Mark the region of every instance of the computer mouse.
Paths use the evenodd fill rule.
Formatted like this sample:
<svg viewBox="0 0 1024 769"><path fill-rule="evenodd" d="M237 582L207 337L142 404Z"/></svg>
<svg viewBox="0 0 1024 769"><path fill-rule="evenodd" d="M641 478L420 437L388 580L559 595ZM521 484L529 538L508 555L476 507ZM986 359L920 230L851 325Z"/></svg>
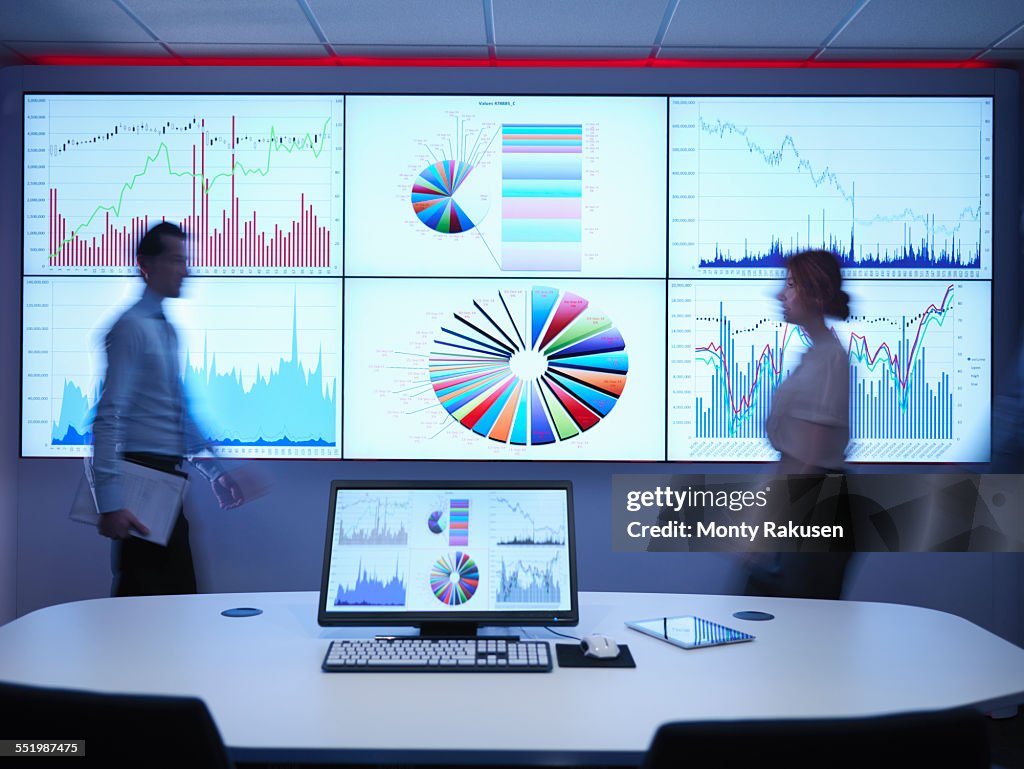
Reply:
<svg viewBox="0 0 1024 769"><path fill-rule="evenodd" d="M610 659L615 658L619 655L620 651L616 642L606 636L599 634L592 634L584 637L581 642L581 647L585 656L598 659Z"/></svg>

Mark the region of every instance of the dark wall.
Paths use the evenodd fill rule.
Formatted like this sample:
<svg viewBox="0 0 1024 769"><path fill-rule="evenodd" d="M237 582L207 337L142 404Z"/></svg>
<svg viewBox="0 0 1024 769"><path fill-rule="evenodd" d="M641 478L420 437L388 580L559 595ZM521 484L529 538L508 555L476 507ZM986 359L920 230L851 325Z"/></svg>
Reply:
<svg viewBox="0 0 1024 769"><path fill-rule="evenodd" d="M0 283L0 436L6 436L0 442L0 624L16 617L18 487L18 459L20 440L16 437L20 430L20 270L17 266L20 247L20 162L21 102L19 70L14 68L0 69L0 171L5 175L0 184L0 262L5 265Z"/></svg>

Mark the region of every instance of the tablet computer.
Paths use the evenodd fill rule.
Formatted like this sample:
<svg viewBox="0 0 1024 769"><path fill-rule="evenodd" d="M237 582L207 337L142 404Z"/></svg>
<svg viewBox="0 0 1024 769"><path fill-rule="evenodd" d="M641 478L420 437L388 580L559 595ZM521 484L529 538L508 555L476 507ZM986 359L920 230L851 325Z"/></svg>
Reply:
<svg viewBox="0 0 1024 769"><path fill-rule="evenodd" d="M754 640L755 636L696 616L675 616L625 622L630 628L680 647L690 649L749 641Z"/></svg>

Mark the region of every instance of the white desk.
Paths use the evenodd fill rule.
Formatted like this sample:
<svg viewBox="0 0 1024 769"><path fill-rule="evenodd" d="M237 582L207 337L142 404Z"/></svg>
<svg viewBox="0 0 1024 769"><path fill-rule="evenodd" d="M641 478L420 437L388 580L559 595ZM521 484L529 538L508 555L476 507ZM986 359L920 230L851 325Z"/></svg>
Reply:
<svg viewBox="0 0 1024 769"><path fill-rule="evenodd" d="M631 646L637 669L556 669L552 674L325 674L319 668L330 638L368 634L363 630L323 629L317 626L315 592L101 599L44 608L0 627L0 680L37 685L123 692L195 695L206 701L235 760L457 763L637 763L659 724L674 720L871 715L972 705L988 710L1024 702L1024 650L956 616L921 608L885 604L691 595L583 593L579 632L604 632ZM755 633L755 642L690 651L679 649L625 628L622 621L666 614L698 614ZM740 609L764 609L777 615L770 622L741 622L730 615ZM239 606L262 607L261 617L232 619L220 616L220 610ZM560 641L540 628L528 628L530 636Z"/></svg>

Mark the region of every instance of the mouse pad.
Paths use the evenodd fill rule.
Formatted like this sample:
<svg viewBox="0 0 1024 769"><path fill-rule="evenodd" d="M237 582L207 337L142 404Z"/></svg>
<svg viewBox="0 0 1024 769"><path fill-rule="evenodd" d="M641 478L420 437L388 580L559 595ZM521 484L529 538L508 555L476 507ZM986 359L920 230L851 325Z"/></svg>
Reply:
<svg viewBox="0 0 1024 769"><path fill-rule="evenodd" d="M578 644L571 644L557 643L556 648L556 654L559 667L571 668L576 667L607 668L635 668L636 664L627 645L619 645L620 653L616 658L602 659L586 657Z"/></svg>

